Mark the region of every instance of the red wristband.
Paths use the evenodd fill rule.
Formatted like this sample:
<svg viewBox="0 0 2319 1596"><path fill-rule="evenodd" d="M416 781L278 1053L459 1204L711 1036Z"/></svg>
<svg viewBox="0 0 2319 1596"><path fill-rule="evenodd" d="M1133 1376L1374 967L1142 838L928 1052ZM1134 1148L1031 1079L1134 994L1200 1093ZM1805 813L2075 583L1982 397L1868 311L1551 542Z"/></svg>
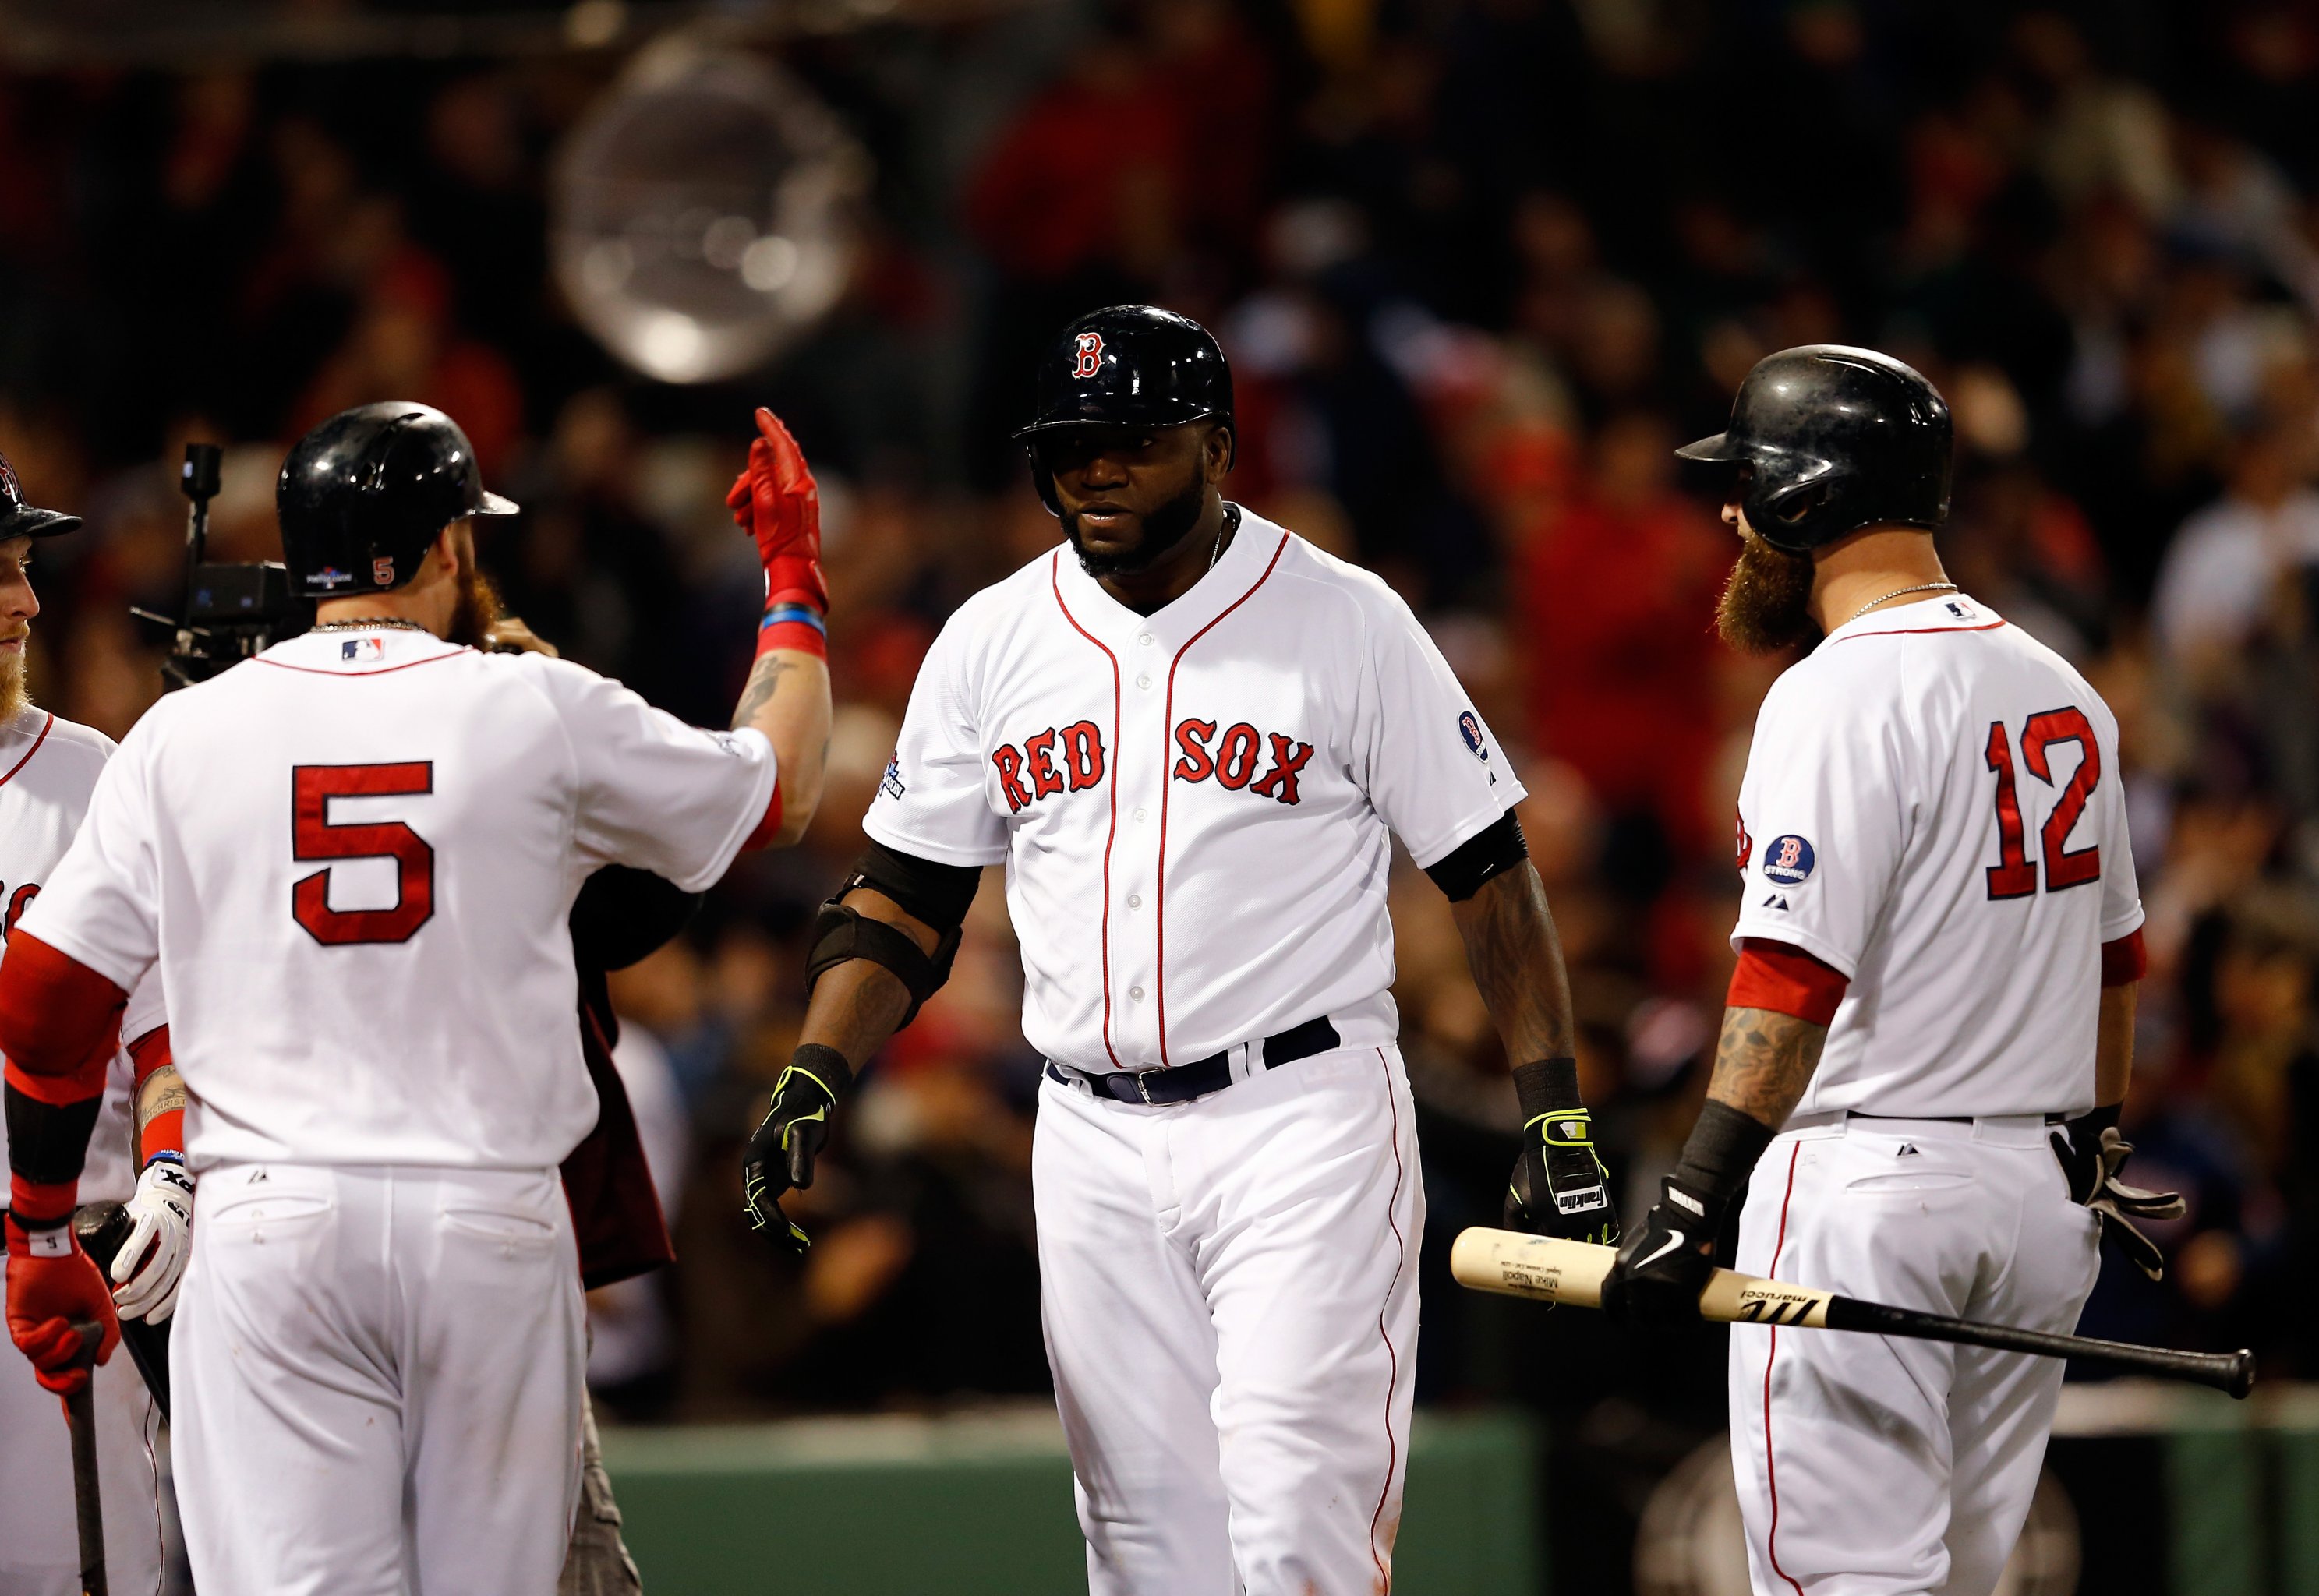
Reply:
<svg viewBox="0 0 2319 1596"><path fill-rule="evenodd" d="M758 658L776 650L792 650L807 653L824 660L827 658L826 636L822 630L806 622L777 620L760 627L755 654Z"/></svg>

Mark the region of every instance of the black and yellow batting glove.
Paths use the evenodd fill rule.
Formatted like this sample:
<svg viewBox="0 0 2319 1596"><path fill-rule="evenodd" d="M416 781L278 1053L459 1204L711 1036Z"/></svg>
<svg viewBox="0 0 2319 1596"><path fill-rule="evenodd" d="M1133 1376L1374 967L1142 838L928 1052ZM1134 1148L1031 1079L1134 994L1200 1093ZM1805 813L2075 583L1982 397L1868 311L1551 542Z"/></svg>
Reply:
<svg viewBox="0 0 2319 1596"><path fill-rule="evenodd" d="M1510 1177L1504 1216L1505 1228L1602 1245L1614 1245L1620 1235L1606 1169L1593 1145L1591 1114L1579 1104L1575 1059L1550 1059L1518 1067L1512 1074L1523 1111L1522 1148Z"/></svg>
<svg viewBox="0 0 2319 1596"><path fill-rule="evenodd" d="M742 1166L744 1209L753 1228L786 1250L801 1256L810 1245L808 1234L781 1211L778 1199L786 1192L812 1186L815 1160L827 1137L829 1112L852 1084L853 1071L842 1053L818 1043L800 1046L775 1084L769 1112L745 1145Z"/></svg>

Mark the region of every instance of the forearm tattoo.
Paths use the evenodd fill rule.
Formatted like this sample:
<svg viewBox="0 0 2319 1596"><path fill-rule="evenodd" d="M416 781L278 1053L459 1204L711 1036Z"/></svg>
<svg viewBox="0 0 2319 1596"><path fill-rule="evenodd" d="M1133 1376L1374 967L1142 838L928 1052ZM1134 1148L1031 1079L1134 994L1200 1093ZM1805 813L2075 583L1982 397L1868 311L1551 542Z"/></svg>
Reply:
<svg viewBox="0 0 2319 1596"><path fill-rule="evenodd" d="M749 726L759 713L773 698L781 677L790 666L776 654L770 654L757 659L753 667L731 723L732 728L736 730Z"/></svg>
<svg viewBox="0 0 2319 1596"><path fill-rule="evenodd" d="M185 1109L187 1104L187 1094L175 1066L165 1066L149 1076L139 1091L135 1109L136 1129L140 1143L144 1133L152 1122L166 1114Z"/></svg>
<svg viewBox="0 0 2319 1596"><path fill-rule="evenodd" d="M1575 1050L1575 1028L1566 969L1544 888L1533 866L1526 861L1489 879L1469 898L1452 906L1475 984L1500 1032L1511 1064L1571 1055Z"/></svg>
<svg viewBox="0 0 2319 1596"><path fill-rule="evenodd" d="M1776 1127L1785 1123L1810 1081L1828 1034L1827 1027L1775 1011L1738 1006L1725 1011L1709 1096L1738 1109L1764 1124Z"/></svg>

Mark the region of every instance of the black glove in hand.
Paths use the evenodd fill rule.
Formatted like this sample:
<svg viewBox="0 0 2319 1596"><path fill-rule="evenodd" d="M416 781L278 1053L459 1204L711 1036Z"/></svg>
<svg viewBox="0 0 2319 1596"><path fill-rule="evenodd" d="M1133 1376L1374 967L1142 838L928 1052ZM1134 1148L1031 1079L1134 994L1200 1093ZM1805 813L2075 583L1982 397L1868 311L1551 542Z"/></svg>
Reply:
<svg viewBox="0 0 2319 1596"><path fill-rule="evenodd" d="M1668 1176L1662 1182L1662 1197L1622 1248L1602 1287L1602 1307L1613 1319L1624 1324L1676 1324L1701 1319L1700 1296L1714 1273L1713 1251L1722 1222L1722 1204Z"/></svg>
<svg viewBox="0 0 2319 1596"><path fill-rule="evenodd" d="M1511 1175L1502 1219L1506 1229L1603 1245L1615 1245L1620 1233L1608 1186L1608 1171L1593 1145L1590 1113L1581 1107L1540 1113L1529 1117L1522 1132L1522 1149Z"/></svg>
<svg viewBox="0 0 2319 1596"><path fill-rule="evenodd" d="M2134 1266L2153 1282L2163 1278L2163 1254L2132 1222L2183 1218L2188 1207L2180 1194L2152 1191L2125 1184L2118 1177L2133 1149L2117 1130L2118 1111L2115 1106L2096 1111L2071 1121L2049 1136L2050 1144L2064 1172L2072 1200L2091 1208L2099 1217L2104 1233Z"/></svg>
<svg viewBox="0 0 2319 1596"><path fill-rule="evenodd" d="M778 1200L787 1190L808 1188L813 1182L815 1159L827 1138L827 1114L852 1082L852 1071L842 1053L817 1043L800 1046L777 1081L769 1113L745 1145L742 1166L745 1212L753 1228L793 1254L802 1255L811 1244L805 1231L782 1213Z"/></svg>

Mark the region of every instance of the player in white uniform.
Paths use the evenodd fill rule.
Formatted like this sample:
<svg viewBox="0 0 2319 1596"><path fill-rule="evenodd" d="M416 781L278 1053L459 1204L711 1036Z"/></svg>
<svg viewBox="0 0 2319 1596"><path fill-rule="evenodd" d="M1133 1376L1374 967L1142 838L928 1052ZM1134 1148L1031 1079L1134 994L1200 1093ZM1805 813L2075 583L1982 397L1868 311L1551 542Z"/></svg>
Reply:
<svg viewBox="0 0 2319 1596"><path fill-rule="evenodd" d="M158 962L189 1102L185 1142L205 1192L172 1346L175 1472L195 1582L218 1592L547 1596L562 1566L578 1478L582 1326L575 1243L557 1168L598 1114L573 1023L577 995L567 915L582 879L606 861L634 864L695 889L716 879L743 847L793 842L817 802L829 711L810 479L787 435L761 417L776 514L754 520L770 594L760 653L729 735L693 730L585 669L537 654L482 654L462 644L489 619L466 518L515 508L482 489L465 437L447 417L416 405L385 403L334 417L293 448L278 491L292 581L321 599L316 628L154 707L101 777L86 824L0 962L0 1047L9 1054L12 1114L20 1069L53 1099L98 1092L84 1059L120 995ZM64 1322L106 1308L93 1269L67 1239L36 1276L9 1271L10 1328L37 1364L54 1366ZM78 1159L17 1141L11 1160L69 1202Z"/></svg>
<svg viewBox="0 0 2319 1596"><path fill-rule="evenodd" d="M179 1141L181 1089L171 1064L157 978L139 982L117 1028L107 1033L103 1096L73 1113L88 1161L81 1197L130 1204L139 1228L115 1265L120 1316L167 1322L185 1262L193 1194ZM0 905L5 905L4 935L50 879L77 828L113 744L104 735L31 705L25 681L25 638L40 608L28 575L33 540L77 529L79 518L27 505L8 463L0 458ZM0 1591L11 1596L68 1596L81 1590L69 1438L54 1391L78 1387L86 1375L42 1378L29 1361L0 1357ZM140 1375L128 1358L114 1358L94 1377L99 1483L104 1502L108 1574L113 1591L152 1596L161 1588L163 1556L155 1441L160 1417ZM21 1236L30 1258L30 1235L14 1217L17 1188L13 1181L5 1234L11 1252ZM49 1217L33 1190L27 1218ZM39 1118L47 1105L26 1105L26 1116ZM9 1145L0 1126L0 1158Z"/></svg>
<svg viewBox="0 0 2319 1596"><path fill-rule="evenodd" d="M859 1069L941 982L983 867L1003 861L1026 976L1024 1030L1046 1063L1033 1164L1044 1326L1096 1593L1340 1592L1386 1589L1406 1456L1422 1208L1411 1102L1395 1040L1393 944L1385 897L1391 832L1451 895L1476 976L1537 1120L1516 1173L1520 1218L1569 1236L1613 1235L1611 1207L1577 1097L1566 982L1544 894L1510 810L1524 789L1408 607L1378 581L1220 497L1232 447L1230 377L1216 343L1192 321L1147 307L1118 307L1073 323L1039 373L1033 473L1070 541L970 600L949 621L921 668L894 760L864 824L873 844L817 925L803 1041L743 1166L753 1218L777 1239L802 1240L775 1200L808 1181L830 1108Z"/></svg>
<svg viewBox="0 0 2319 1596"><path fill-rule="evenodd" d="M1741 794L1737 843L1744 888L1734 976L1707 1105L1661 1200L1629 1240L1606 1288L1605 1307L1636 1322L1694 1316L1722 1219L1753 1170L1739 1228L1738 1268L1900 1306L2058 1332L2071 1330L2093 1283L2104 1223L2146 1268L2157 1261L2125 1214L2162 1213L2168 1200L2118 1186L2117 1108L2127 1089L2143 915L2127 837L2114 717L2093 690L2057 655L1945 581L1931 536L1947 510L1952 428L1940 395L1911 368L1869 350L1816 345L1768 356L1741 386L1728 431L1681 451L1737 470L1725 515L1745 541L1719 620L1728 641L1758 653L1825 638L1777 681L1763 704ZM2027 1513L2062 1378L2059 1361L1930 1342L1738 1325L1729 1340L1733 1451L1755 1591L1762 1596L1987 1596Z"/></svg>

